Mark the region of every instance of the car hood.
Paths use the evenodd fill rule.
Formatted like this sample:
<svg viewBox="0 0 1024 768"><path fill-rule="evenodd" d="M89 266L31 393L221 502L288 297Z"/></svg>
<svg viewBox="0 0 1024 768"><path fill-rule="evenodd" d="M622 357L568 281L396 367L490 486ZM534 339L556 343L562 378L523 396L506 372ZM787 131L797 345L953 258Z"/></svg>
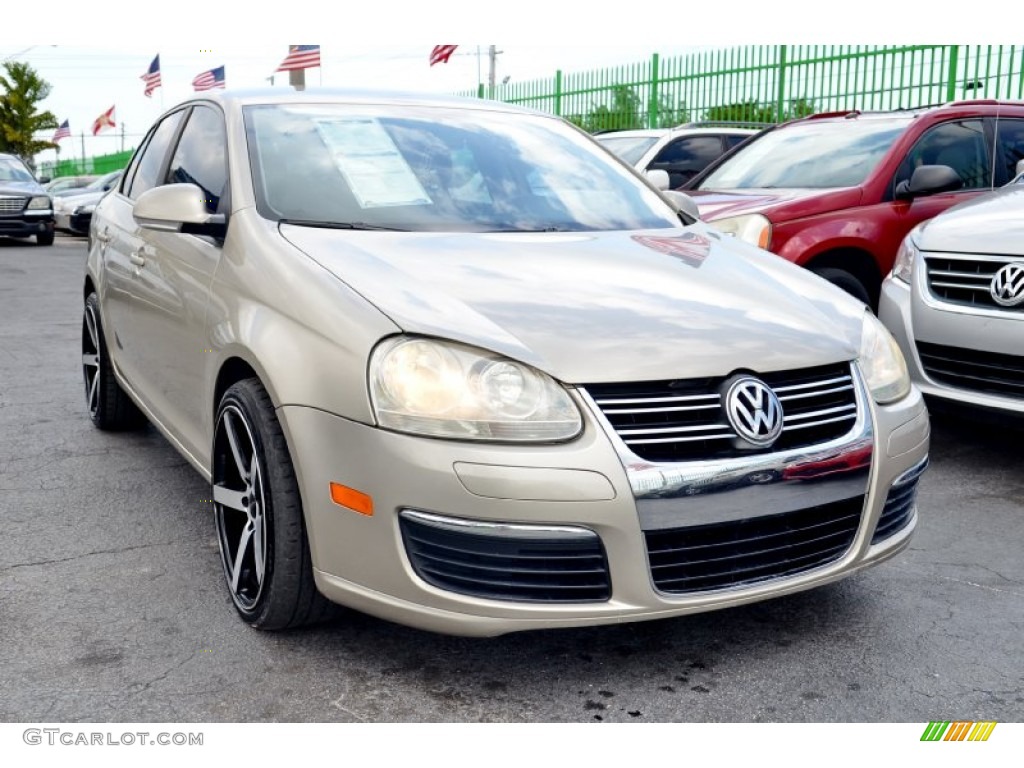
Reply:
<svg viewBox="0 0 1024 768"><path fill-rule="evenodd" d="M860 203L862 192L859 187L834 189L752 189L740 191L683 190L697 202L702 219L709 221L739 215L761 213L776 223L806 216L817 215L835 210L854 206Z"/></svg>
<svg viewBox="0 0 1024 768"><path fill-rule="evenodd" d="M1024 185L1005 188L958 205L930 220L922 227L917 238L918 248L928 251L1005 255L1024 255Z"/></svg>
<svg viewBox="0 0 1024 768"><path fill-rule="evenodd" d="M0 195L28 196L37 195L45 195L46 193L38 183L31 181L22 182L14 181L5 181L0 183Z"/></svg>
<svg viewBox="0 0 1024 768"><path fill-rule="evenodd" d="M283 236L389 316L405 332L454 339L524 361L567 383L593 383L723 375L742 368L757 371L783 370L854 359L858 351L864 307L823 280L768 253L725 238L701 223L684 229L633 232L479 234L356 232L279 225Z"/></svg>

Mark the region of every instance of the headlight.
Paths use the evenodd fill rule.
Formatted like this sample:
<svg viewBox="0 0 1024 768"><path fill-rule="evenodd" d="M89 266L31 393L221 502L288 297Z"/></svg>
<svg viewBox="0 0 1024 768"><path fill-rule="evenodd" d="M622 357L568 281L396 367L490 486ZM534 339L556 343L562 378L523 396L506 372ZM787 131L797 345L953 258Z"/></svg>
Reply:
<svg viewBox="0 0 1024 768"><path fill-rule="evenodd" d="M892 276L909 284L912 278L914 262L919 251L916 244L916 240L923 224L919 224L911 230L900 244L892 271Z"/></svg>
<svg viewBox="0 0 1024 768"><path fill-rule="evenodd" d="M51 208L51 202L49 196L38 196L30 199L26 210L42 210Z"/></svg>
<svg viewBox="0 0 1024 768"><path fill-rule="evenodd" d="M431 339L400 337L380 343L371 356L369 373L372 402L378 422L383 427L403 432L444 438L517 442L567 441L580 433L582 426L580 413L566 391L550 377L524 364L481 350L459 344Z"/></svg>
<svg viewBox="0 0 1024 768"><path fill-rule="evenodd" d="M772 227L770 222L765 216L758 214L749 214L740 216L730 217L707 222L712 226L727 234L732 235L743 241L764 249L768 248L770 244Z"/></svg>
<svg viewBox="0 0 1024 768"><path fill-rule="evenodd" d="M872 313L865 312L859 358L860 368L870 392L877 403L884 404L900 400L910 392L910 381L904 357L897 343L890 333Z"/></svg>

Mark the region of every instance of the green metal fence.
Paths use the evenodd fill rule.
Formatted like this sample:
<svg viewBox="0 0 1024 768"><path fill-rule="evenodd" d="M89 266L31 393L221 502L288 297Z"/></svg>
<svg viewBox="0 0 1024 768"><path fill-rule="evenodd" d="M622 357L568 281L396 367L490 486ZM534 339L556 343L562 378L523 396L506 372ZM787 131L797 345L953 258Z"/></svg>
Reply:
<svg viewBox="0 0 1024 768"><path fill-rule="evenodd" d="M809 45L803 46L750 46L702 52L666 59L654 53L648 61L581 73L556 72L553 78L497 86L491 94L482 85L474 95L526 106L565 117L589 130L662 127L698 120L730 120L775 122L815 112L846 110L886 110L921 107L966 98L1024 99L1024 46L978 46L924 45L910 46Z"/></svg>
<svg viewBox="0 0 1024 768"><path fill-rule="evenodd" d="M40 163L39 175L54 178L75 175L101 175L126 167L134 150L126 150L126 151L93 157L61 160L55 163Z"/></svg>

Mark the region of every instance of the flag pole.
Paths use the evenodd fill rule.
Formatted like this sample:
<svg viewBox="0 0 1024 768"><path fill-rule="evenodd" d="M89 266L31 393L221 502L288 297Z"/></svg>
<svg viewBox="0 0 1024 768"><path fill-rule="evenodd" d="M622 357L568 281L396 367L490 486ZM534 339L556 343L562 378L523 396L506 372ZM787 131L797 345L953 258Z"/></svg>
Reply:
<svg viewBox="0 0 1024 768"><path fill-rule="evenodd" d="M84 176L86 172L85 167L85 154L84 135L84 131L80 131L82 159L81 162L81 169L80 173Z"/></svg>

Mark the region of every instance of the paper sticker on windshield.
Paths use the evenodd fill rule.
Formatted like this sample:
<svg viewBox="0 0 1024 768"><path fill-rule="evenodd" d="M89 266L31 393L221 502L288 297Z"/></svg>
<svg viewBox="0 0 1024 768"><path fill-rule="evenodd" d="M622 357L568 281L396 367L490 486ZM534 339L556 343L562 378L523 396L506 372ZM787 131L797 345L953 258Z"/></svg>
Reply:
<svg viewBox="0 0 1024 768"><path fill-rule="evenodd" d="M410 205L430 205L432 201L388 133L377 120L369 118L349 118L345 119L319 119L315 121L318 132L331 153L335 164L346 180L360 206L364 208Z"/></svg>
<svg viewBox="0 0 1024 768"><path fill-rule="evenodd" d="M634 235L633 239L640 244L657 251L680 259L690 266L698 268L703 264L710 252L711 241L704 236L691 232L685 232L678 236L650 236Z"/></svg>

